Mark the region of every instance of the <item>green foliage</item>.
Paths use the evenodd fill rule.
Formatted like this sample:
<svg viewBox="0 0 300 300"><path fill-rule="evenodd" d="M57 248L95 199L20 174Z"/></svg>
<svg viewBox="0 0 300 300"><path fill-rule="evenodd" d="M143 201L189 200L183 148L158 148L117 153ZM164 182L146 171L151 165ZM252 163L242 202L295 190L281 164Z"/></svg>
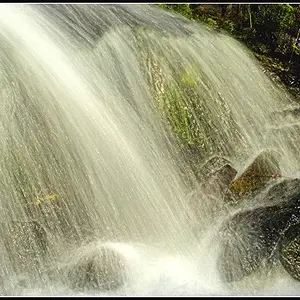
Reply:
<svg viewBox="0 0 300 300"><path fill-rule="evenodd" d="M300 55L300 46L297 46L295 43L292 45L293 49L294 50L296 55Z"/></svg>
<svg viewBox="0 0 300 300"><path fill-rule="evenodd" d="M268 51L268 47L264 44L259 44L258 47L259 51L262 53L266 54Z"/></svg>
<svg viewBox="0 0 300 300"><path fill-rule="evenodd" d="M189 19L192 19L193 16L192 11L190 8L189 4L158 4L159 7L164 9L168 9L174 12L176 12L180 14Z"/></svg>
<svg viewBox="0 0 300 300"><path fill-rule="evenodd" d="M160 7L179 13L188 18L196 21L206 23L214 28L224 30L246 44L256 55L261 60L266 61L265 65L272 73L276 73L290 88L289 81L286 81L286 76L290 74L296 78L296 82L300 83L300 51L299 46L300 38L299 34L300 30L300 4L178 4L174 5L168 4L161 4ZM262 54L267 59L262 59Z"/></svg>
<svg viewBox="0 0 300 300"><path fill-rule="evenodd" d="M295 12L293 7L287 4L274 4L272 5L259 5L257 10L253 14L253 22L255 30L255 36L257 40L264 43L268 45L271 51L276 51L284 53L291 53L291 42L287 40L289 40L289 36L286 35L293 31L291 30L295 22Z"/></svg>
<svg viewBox="0 0 300 300"><path fill-rule="evenodd" d="M286 83L286 79L290 73L296 78L296 82L300 82L300 6L299 4L224 4L220 5L198 4L159 4L158 7L178 13L189 19L203 22L216 29L222 29L245 43L254 53L257 58L262 61L263 65L268 69L275 73ZM188 99L195 99L202 98L195 91L195 86L197 86L197 75L194 71L198 68L194 70L188 69L179 74L178 82L180 86L166 86L164 95L159 99L161 107L170 126L183 145L190 145L204 149L210 143L211 147L216 147L213 142L208 141L206 134L206 129L198 126L193 114L193 110L197 111L197 115L205 111L205 105L201 108L198 107L191 110L187 103ZM205 138L205 145L202 144ZM252 187L252 182L248 182Z"/></svg>
<svg viewBox="0 0 300 300"><path fill-rule="evenodd" d="M208 18L204 21L211 26L216 27L218 26L217 20L216 22L215 20L211 18Z"/></svg>
<svg viewBox="0 0 300 300"><path fill-rule="evenodd" d="M222 25L223 29L224 29L229 32L232 33L235 31L235 26L233 22L229 20L225 20L227 21L224 21Z"/></svg>
<svg viewBox="0 0 300 300"><path fill-rule="evenodd" d="M276 31L287 30L293 26L295 21L295 13L294 9L291 5L287 4L275 4L271 5L259 5L258 10L256 14L254 14L255 19L255 23L258 28L262 28L266 31Z"/></svg>

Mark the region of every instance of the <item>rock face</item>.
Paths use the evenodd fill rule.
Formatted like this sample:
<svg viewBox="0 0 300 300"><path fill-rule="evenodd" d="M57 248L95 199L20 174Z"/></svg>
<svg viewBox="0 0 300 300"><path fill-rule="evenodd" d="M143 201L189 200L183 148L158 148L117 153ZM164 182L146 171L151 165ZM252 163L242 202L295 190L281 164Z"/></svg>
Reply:
<svg viewBox="0 0 300 300"><path fill-rule="evenodd" d="M235 202L244 197L266 187L269 181L274 178L280 177L280 169L278 161L280 156L277 152L268 150L263 152L259 154L240 176L231 183L225 197L226 201Z"/></svg>
<svg viewBox="0 0 300 300"><path fill-rule="evenodd" d="M289 250L290 241L295 241L287 233L287 229L289 228L295 217L300 218L299 206L300 202L300 194L298 196L280 204L266 207L260 207L250 210L239 212L226 222L220 232L221 241L220 245L221 249L218 261L218 269L221 277L225 282L238 281L249 275L265 264L270 264L278 261L279 253L286 269L291 269L286 266L293 256L289 254L294 250ZM293 231L294 236L299 233L298 229ZM296 273L292 269L291 273Z"/></svg>
<svg viewBox="0 0 300 300"><path fill-rule="evenodd" d="M268 150L260 153L239 177L235 179L237 172L232 166L230 161L222 157L213 157L201 166L197 174L201 181L199 190L194 192L190 200L196 216L201 219L198 225L197 231L205 230L205 226L212 220L222 208L226 207L226 201L231 201L231 205L251 198L251 207L235 214L224 223L219 233L220 243L220 250L217 265L220 276L224 282L238 281L243 279L264 266L270 267L280 261L284 267L295 279L300 280L300 178L281 179L279 161L280 156L277 152Z"/></svg>
<svg viewBox="0 0 300 300"><path fill-rule="evenodd" d="M223 192L227 189L235 177L237 172L233 167L231 162L227 159L223 157L218 156L214 156L207 161L202 166L199 171L198 177L202 178L202 186L205 191L209 194L216 194L217 196L221 196Z"/></svg>
<svg viewBox="0 0 300 300"><path fill-rule="evenodd" d="M43 227L38 223L34 221L26 222L14 222L10 221L12 222L1 223L0 230L0 234L2 239L1 244L1 249L2 247L6 248L6 252L15 272L18 273L30 271L34 269L38 270L41 266L46 255L48 250L48 243L47 234Z"/></svg>
<svg viewBox="0 0 300 300"><path fill-rule="evenodd" d="M269 118L271 123L274 125L282 125L283 122L297 122L300 115L300 107L292 107L294 108L287 109L280 111L276 111L271 114Z"/></svg>
<svg viewBox="0 0 300 300"><path fill-rule="evenodd" d="M235 176L236 176L237 172L228 160L222 157L214 156L203 164L199 169L198 175L201 181L198 187L189 196L188 201L197 223L197 227L195 230L199 233L203 231L214 219L220 212L222 210L224 203L223 199L224 193Z"/></svg>
<svg viewBox="0 0 300 300"><path fill-rule="evenodd" d="M279 250L280 254L279 258L281 263L287 272L294 278L300 282L300 221L299 217L294 217L293 221L294 221L292 225L288 228L284 235L284 237L280 245L280 249Z"/></svg>
<svg viewBox="0 0 300 300"><path fill-rule="evenodd" d="M281 179L277 181L266 191L265 195L263 195L264 201L265 203L274 204L278 204L295 198L296 196L296 200L299 194L300 196L300 179L298 178L284 178L286 179Z"/></svg>
<svg viewBox="0 0 300 300"><path fill-rule="evenodd" d="M77 256L67 269L67 275L71 288L77 290L89 290L112 291L121 287L124 283L126 276L126 268L124 258L114 249L96 244L91 244L78 251Z"/></svg>

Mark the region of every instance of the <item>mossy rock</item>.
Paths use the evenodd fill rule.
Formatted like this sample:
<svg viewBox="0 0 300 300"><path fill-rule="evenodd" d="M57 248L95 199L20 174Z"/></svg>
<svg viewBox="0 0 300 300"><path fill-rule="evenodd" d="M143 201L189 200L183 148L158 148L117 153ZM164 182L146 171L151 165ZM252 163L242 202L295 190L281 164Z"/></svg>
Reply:
<svg viewBox="0 0 300 300"><path fill-rule="evenodd" d="M153 97L153 104L164 123L166 132L172 136L176 140L179 145L181 150L186 151L191 147L200 148L201 159L207 158L207 155L212 155L218 153L228 156L234 147L219 141L227 142L228 139L237 141L236 145L245 142L240 133L239 126L236 122L232 111L226 100L219 92L214 90L212 80L205 72L202 65L193 59L193 56L188 56L183 60L174 49L169 49L167 57L161 47L153 47L160 36L149 36L138 33L136 36L136 41L137 57L150 91Z"/></svg>
<svg viewBox="0 0 300 300"><path fill-rule="evenodd" d="M232 182L228 189L226 196L226 200L236 200L252 193L265 187L272 179L280 177L281 173L279 163L278 161L280 157L279 153L272 151L262 151L254 160L238 178Z"/></svg>
<svg viewBox="0 0 300 300"><path fill-rule="evenodd" d="M68 268L68 272L67 276L69 280L72 289L79 290L90 290L113 291L123 286L126 278L126 266L124 257L115 250L109 247L96 245L88 245L82 252L80 251L76 254L79 256ZM90 246L93 249L89 249Z"/></svg>

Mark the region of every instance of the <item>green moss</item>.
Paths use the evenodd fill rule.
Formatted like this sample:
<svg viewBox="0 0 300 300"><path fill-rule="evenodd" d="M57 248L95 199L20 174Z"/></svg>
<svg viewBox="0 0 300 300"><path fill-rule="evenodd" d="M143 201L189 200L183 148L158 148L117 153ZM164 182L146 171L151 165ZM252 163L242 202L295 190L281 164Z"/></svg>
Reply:
<svg viewBox="0 0 300 300"><path fill-rule="evenodd" d="M196 68L189 66L188 68L187 66L181 74L181 80L183 84L193 87L196 87L196 79L199 74L199 72L197 72Z"/></svg>
<svg viewBox="0 0 300 300"><path fill-rule="evenodd" d="M144 73L145 78L148 83L150 92L153 96L154 104L166 126L168 132L175 136L183 152L187 149L196 149L204 158L206 155L219 154L228 155L228 144L225 149L224 144L218 141L224 140L224 136L236 140L240 139L238 130L231 131L230 128L237 128L237 125L233 119L231 111L226 102L218 92L213 87L210 78L203 71L200 62L192 60L188 57L182 61L179 57L176 60L176 51L168 53L174 58L172 64L168 62L168 57L158 48L153 47L152 39L157 40L155 32L150 35L142 31L136 31L136 47L138 60Z"/></svg>
<svg viewBox="0 0 300 300"><path fill-rule="evenodd" d="M202 138L197 129L196 121L194 118L192 109L186 101L185 96L183 91L180 91L174 88L168 88L160 101L160 105L163 114L166 118L172 130L175 135L179 140L181 144L186 145L202 145ZM190 81L190 77L186 77L184 80L188 78Z"/></svg>

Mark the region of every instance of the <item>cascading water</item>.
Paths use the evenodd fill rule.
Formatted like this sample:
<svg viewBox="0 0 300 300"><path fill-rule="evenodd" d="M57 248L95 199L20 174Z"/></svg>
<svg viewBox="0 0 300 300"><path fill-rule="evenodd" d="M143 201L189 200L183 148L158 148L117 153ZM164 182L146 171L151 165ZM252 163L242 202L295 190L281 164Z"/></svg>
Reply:
<svg viewBox="0 0 300 300"><path fill-rule="evenodd" d="M0 60L1 112L0 123L1 171L0 194L1 236L0 249L1 253L0 292L4 295L42 295L75 294L85 281L91 271L76 269L86 257L97 256L100 266L106 256L97 254L104 247L118 253L125 262L110 262L118 265L117 271L125 268L125 286L113 288L112 294L142 295L201 295L243 293L280 293L289 286L293 292L299 284L281 273L269 276L265 279L253 277L246 284L228 285L222 282L216 269L216 256L219 248L214 233L228 213L222 211L222 200L212 204L203 199L200 214L195 214L187 199L201 178L196 178L185 152L193 152L200 164L213 155L220 155L230 158L239 172L243 170L242 161L263 150L271 148L281 153L280 167L283 175L292 176L299 170L298 134L295 126L285 126L286 120L274 122L269 118L273 113L294 106L289 95L270 81L253 58L241 44L228 36L153 7L136 5L0 5L0 35L1 45ZM215 219L209 214L213 204L221 209ZM105 294L93 287L83 293Z"/></svg>

